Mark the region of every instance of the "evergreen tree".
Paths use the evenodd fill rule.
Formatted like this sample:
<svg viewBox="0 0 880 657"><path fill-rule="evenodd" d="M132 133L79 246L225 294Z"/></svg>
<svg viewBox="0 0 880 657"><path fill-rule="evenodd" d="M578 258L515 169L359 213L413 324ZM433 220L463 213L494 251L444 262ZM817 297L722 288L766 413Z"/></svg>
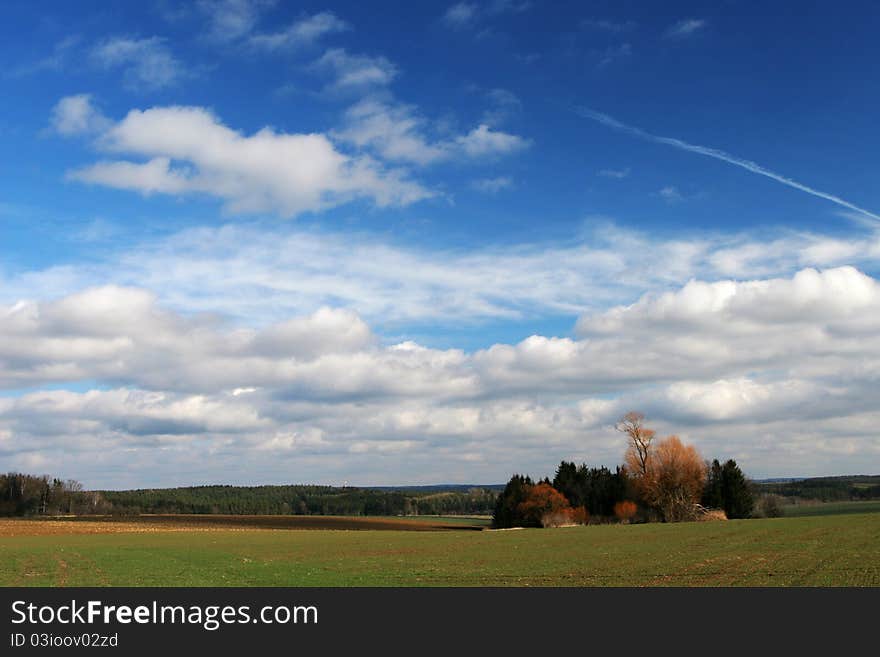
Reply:
<svg viewBox="0 0 880 657"><path fill-rule="evenodd" d="M585 483L583 472L585 465L578 469L574 462L570 462L562 461L558 468L552 484L553 487L567 498L572 506L577 507L586 505L586 497L584 493Z"/></svg>
<svg viewBox="0 0 880 657"><path fill-rule="evenodd" d="M751 515L754 505L754 501L751 489L743 473L734 460L730 459L724 464L721 471L721 486L724 510L728 518L747 518Z"/></svg>
<svg viewBox="0 0 880 657"><path fill-rule="evenodd" d="M704 507L712 509L720 509L724 508L723 484L723 470L719 461L715 458L708 470L708 476L706 485L702 496L701 503Z"/></svg>
<svg viewBox="0 0 880 657"><path fill-rule="evenodd" d="M517 511L520 504L526 500L528 489L534 484L529 477L516 474L511 477L504 490L497 499L492 523L494 528L508 528L520 525Z"/></svg>

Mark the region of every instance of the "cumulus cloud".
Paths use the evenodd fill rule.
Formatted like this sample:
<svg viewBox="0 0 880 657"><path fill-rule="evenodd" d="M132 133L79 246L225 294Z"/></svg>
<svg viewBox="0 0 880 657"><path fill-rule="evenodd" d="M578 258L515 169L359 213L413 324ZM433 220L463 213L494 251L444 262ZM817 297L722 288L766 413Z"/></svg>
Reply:
<svg viewBox="0 0 880 657"><path fill-rule="evenodd" d="M346 110L344 127L334 132L334 136L338 139L361 148L369 147L378 151L385 159L410 162L421 165L428 164L449 156L447 145L431 143L424 133L426 126L426 120L419 116L414 107L400 104L395 105L375 99L365 99Z"/></svg>
<svg viewBox="0 0 880 657"><path fill-rule="evenodd" d="M271 51L299 48L313 44L326 35L342 32L351 29L349 25L331 12L320 12L294 22L284 30L277 32L253 35L248 41L254 47Z"/></svg>
<svg viewBox="0 0 880 657"><path fill-rule="evenodd" d="M78 94L62 98L53 108L50 117L50 126L53 131L63 136L86 135L92 135L100 133L110 126L110 120L94 105L90 94Z"/></svg>
<svg viewBox="0 0 880 657"><path fill-rule="evenodd" d="M455 142L465 154L471 157L481 157L489 155L504 154L519 151L529 146L530 142L522 137L500 131L494 130L485 124L481 124L468 133L456 138Z"/></svg>
<svg viewBox="0 0 880 657"><path fill-rule="evenodd" d="M514 153L529 147L530 141L520 136L493 129L483 123L464 134L451 138L430 139L428 122L418 114L414 107L367 98L347 110L343 127L333 133L336 138L361 148L370 148L384 159L421 165L457 158L481 158Z"/></svg>
<svg viewBox="0 0 880 657"><path fill-rule="evenodd" d="M669 293L645 295L634 304L589 313L578 321L578 338L534 335L515 344L499 344L473 352L430 348L411 341L385 345L352 310L327 308L257 329L218 323L215 317L172 312L143 288L95 287L54 300L17 302L0 310L0 386L16 389L89 381L98 386L89 391L45 390L0 398L0 445L11 464L24 463L34 451L50 457L62 444L67 465L101 480L101 469L137 453L139 463L158 464L171 453L201 478L217 477L243 458L269 476L283 465L302 477L373 476L367 483L389 482L381 467L403 462L425 464L424 481L445 478L494 481L525 465L547 469L564 456L616 464L624 447L611 425L618 415L634 407L648 412L660 430L675 429L710 454L735 457L754 474L805 474L821 460L844 471L880 458L876 435L875 389L880 370L880 282L849 266L820 271L807 268L789 277L741 281L691 282Z"/></svg>
<svg viewBox="0 0 880 657"><path fill-rule="evenodd" d="M173 106L131 111L125 118L109 128L100 139L106 151L136 155L147 161L107 160L68 173L73 180L148 193L180 194L196 193L220 197L230 212L276 212L288 218L309 211L317 211L359 198L370 199L379 206L404 205L429 197L432 193L407 177L404 171L387 170L369 157L350 157L338 151L327 137L321 134L279 133L267 127L247 137L228 127L205 108Z"/></svg>
<svg viewBox="0 0 880 657"><path fill-rule="evenodd" d="M99 65L107 69L122 68L126 84L131 88L138 91L149 91L163 88L176 84L187 75L182 63L173 56L164 39L155 37L139 39L124 37L116 37L105 40L92 49L91 58Z"/></svg>

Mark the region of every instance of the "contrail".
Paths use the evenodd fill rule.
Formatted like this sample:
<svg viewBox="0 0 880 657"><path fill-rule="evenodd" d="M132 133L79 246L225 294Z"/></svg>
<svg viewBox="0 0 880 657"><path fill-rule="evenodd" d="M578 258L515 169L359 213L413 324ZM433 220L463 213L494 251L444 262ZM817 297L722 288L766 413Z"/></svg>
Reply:
<svg viewBox="0 0 880 657"><path fill-rule="evenodd" d="M880 216L832 194L815 189L767 169L752 161L739 158L723 151L689 143L675 138L658 136L649 133L639 128L625 124L608 115L582 107L574 109L579 115L596 121L607 126L646 140L667 145L686 151L710 157L737 166L746 170L772 179L783 184L831 202L859 213L880 222Z"/></svg>

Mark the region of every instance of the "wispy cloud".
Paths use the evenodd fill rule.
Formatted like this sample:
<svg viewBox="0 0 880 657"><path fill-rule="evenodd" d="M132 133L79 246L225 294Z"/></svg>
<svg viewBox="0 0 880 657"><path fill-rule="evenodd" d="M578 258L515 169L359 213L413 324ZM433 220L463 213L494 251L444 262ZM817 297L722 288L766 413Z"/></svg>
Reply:
<svg viewBox="0 0 880 657"><path fill-rule="evenodd" d="M350 25L331 12L321 12L296 21L284 30L277 32L253 35L248 42L256 48L272 51L299 48L313 44L326 35L345 31L350 29Z"/></svg>
<svg viewBox="0 0 880 657"><path fill-rule="evenodd" d="M467 27L471 25L476 21L479 11L478 6L471 3L461 2L449 7L443 16L443 22L447 25L454 28L459 29Z"/></svg>
<svg viewBox="0 0 880 657"><path fill-rule="evenodd" d="M617 179L622 179L627 178L630 174L632 170L628 167L622 169L602 169L597 172L597 175L608 178Z"/></svg>
<svg viewBox="0 0 880 657"><path fill-rule="evenodd" d="M259 20L261 15L265 10L274 6L276 0L199 0L196 6L206 18L208 27L207 38L217 42L230 42L245 38L252 32Z"/></svg>
<svg viewBox="0 0 880 657"><path fill-rule="evenodd" d="M685 198L675 186L666 186L661 188L657 194L665 201L671 204L683 201Z"/></svg>
<svg viewBox="0 0 880 657"><path fill-rule="evenodd" d="M863 208L835 195L808 186L766 168L752 161L740 158L718 149L692 144L676 138L657 136L631 125L626 124L608 115L583 107L574 109L580 116L596 121L605 126L619 130L636 137L646 140L670 146L685 151L713 158L741 168L753 173L767 177L783 184L811 195L827 200L840 206L859 213L880 222L880 215Z"/></svg>
<svg viewBox="0 0 880 657"><path fill-rule="evenodd" d="M335 48L326 51L321 58L311 65L314 70L332 73L334 79L325 90L331 92L341 92L353 90L364 90L371 87L379 87L388 85L398 74L397 67L385 57L351 54L341 48Z"/></svg>
<svg viewBox="0 0 880 657"><path fill-rule="evenodd" d="M499 176L501 177L479 179L472 182L471 187L477 191L486 193L495 194L505 189L513 188L514 183L512 178L505 176Z"/></svg>
<svg viewBox="0 0 880 657"><path fill-rule="evenodd" d="M68 65L77 45L82 41L80 35L72 35L63 39L55 45L51 54L37 60L9 70L5 75L15 78L24 77L46 71L54 72L58 72L62 70Z"/></svg>
<svg viewBox="0 0 880 657"><path fill-rule="evenodd" d="M636 28L636 23L633 21L627 21L619 22L601 19L589 19L581 22L581 26L585 28L599 30L611 33L615 33L630 32Z"/></svg>
<svg viewBox="0 0 880 657"><path fill-rule="evenodd" d="M632 55L632 46L628 43L624 43L613 46L610 46L599 54L599 58L598 67L604 67L619 59Z"/></svg>
<svg viewBox="0 0 880 657"><path fill-rule="evenodd" d="M428 122L411 106L368 99L360 102L348 109L344 127L332 133L336 138L361 148L366 148L383 159L424 165L456 158L482 158L510 154L527 148L531 142L521 136L493 129L484 122L466 133L442 139L431 139Z"/></svg>
<svg viewBox="0 0 880 657"><path fill-rule="evenodd" d="M449 7L442 17L442 22L449 27L455 29L473 29L486 18L506 14L521 13L531 8L532 3L527 0L494 0L482 6L474 3L466 2L459 2Z"/></svg>
<svg viewBox="0 0 880 657"><path fill-rule="evenodd" d="M681 20L670 27L665 33L665 37L670 38L682 38L690 36L704 29L707 25L707 21L703 19L698 19L691 18Z"/></svg>
<svg viewBox="0 0 880 657"><path fill-rule="evenodd" d="M174 85L187 75L181 62L174 57L165 40L155 36L150 38L138 39L123 37L115 37L103 41L92 50L91 57L99 65L107 69L122 68L127 85L136 90L154 90Z"/></svg>

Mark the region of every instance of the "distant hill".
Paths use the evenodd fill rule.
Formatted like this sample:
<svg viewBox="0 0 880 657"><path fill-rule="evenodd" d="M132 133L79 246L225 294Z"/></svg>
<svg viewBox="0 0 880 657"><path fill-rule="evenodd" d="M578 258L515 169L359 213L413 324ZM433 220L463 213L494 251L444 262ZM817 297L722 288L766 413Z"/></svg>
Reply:
<svg viewBox="0 0 880 657"><path fill-rule="evenodd" d="M360 487L366 490L395 491L418 494L422 493L426 494L448 492L465 492L475 489L481 489L499 492L504 489L505 484L438 484L434 485L398 486L368 486Z"/></svg>
<svg viewBox="0 0 880 657"><path fill-rule="evenodd" d="M778 480L767 480L755 482L760 492L807 499L813 499L827 502L880 499L880 475L845 475L798 479Z"/></svg>

